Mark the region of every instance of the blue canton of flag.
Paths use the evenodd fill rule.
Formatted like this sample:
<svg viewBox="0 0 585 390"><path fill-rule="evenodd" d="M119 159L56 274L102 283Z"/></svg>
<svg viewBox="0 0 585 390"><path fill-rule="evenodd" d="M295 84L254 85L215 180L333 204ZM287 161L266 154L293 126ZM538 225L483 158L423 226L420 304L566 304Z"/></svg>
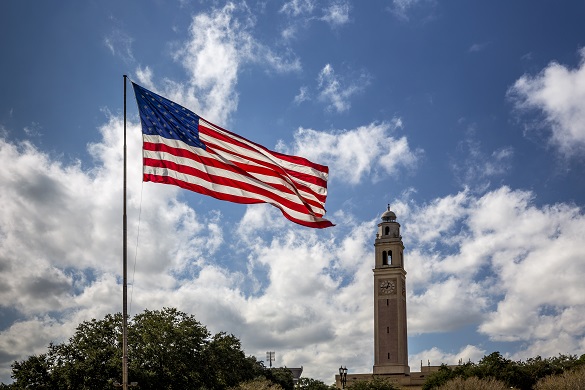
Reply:
<svg viewBox="0 0 585 390"><path fill-rule="evenodd" d="M144 134L157 135L170 139L178 139L189 145L205 149L205 145L200 141L198 127L199 129L199 116L187 109L161 96L147 90L138 85L133 83Z"/></svg>

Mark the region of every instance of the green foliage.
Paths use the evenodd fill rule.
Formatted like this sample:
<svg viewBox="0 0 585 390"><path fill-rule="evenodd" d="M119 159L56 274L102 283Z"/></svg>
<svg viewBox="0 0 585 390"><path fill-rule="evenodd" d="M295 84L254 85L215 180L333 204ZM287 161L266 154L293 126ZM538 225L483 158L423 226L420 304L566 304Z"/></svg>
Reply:
<svg viewBox="0 0 585 390"><path fill-rule="evenodd" d="M480 360L478 364L475 368L475 376L482 378L494 378L504 382L510 386L516 387L521 383L523 383L521 372L517 363L505 358L498 352L494 352Z"/></svg>
<svg viewBox="0 0 585 390"><path fill-rule="evenodd" d="M173 309L164 309L160 311L149 311L136 315L128 333L129 377L131 381L137 381L142 388L155 389L161 389L168 388L171 383L177 388L200 387L205 383L198 370L193 370L194 366L199 368L204 361L202 357L204 348L208 341L209 334L206 328L193 317Z"/></svg>
<svg viewBox="0 0 585 390"><path fill-rule="evenodd" d="M21 385L20 387L10 386L13 388L20 388L49 389L54 388L48 371L50 364L46 354L42 354L37 356L33 356L25 361L19 362L15 362L12 367L13 371L12 377Z"/></svg>
<svg viewBox="0 0 585 390"><path fill-rule="evenodd" d="M115 378L121 364L121 350L119 346L121 342L121 314L114 316L108 315L101 321L94 320L85 322L79 325L74 336L70 338L68 343L56 345L50 344L48 353L30 357L26 361L16 362L12 365L13 372L12 376L15 381L11 388L20 389L28 388L43 389L61 388L66 389L89 389L110 387L112 383L111 378Z"/></svg>
<svg viewBox="0 0 585 390"><path fill-rule="evenodd" d="M285 368L272 368L267 370L265 374L268 380L272 381L272 382L280 385L283 390L293 390L294 388L293 376L291 371Z"/></svg>
<svg viewBox="0 0 585 390"><path fill-rule="evenodd" d="M367 381L357 381L352 383L346 388L349 390L396 390L400 389L389 381L379 377L375 377L371 380Z"/></svg>
<svg viewBox="0 0 585 390"><path fill-rule="evenodd" d="M449 381L457 377L456 373L452 369L445 365L442 365L437 372L434 372L428 376L423 385L421 390L430 390L437 389L441 386L445 384ZM465 377L463 373L461 376Z"/></svg>
<svg viewBox="0 0 585 390"><path fill-rule="evenodd" d="M171 308L166 308L159 311L147 310L137 316L128 324L129 380L139 383L140 389L206 389L224 390L263 375L269 382L279 384L274 390L293 390L292 375L289 370L267 369L253 357L246 357L242 350L240 341L234 336L221 333L211 336L207 329L192 316ZM64 344L50 345L46 354L32 356L23 361L13 363L12 367L14 383L0 388L21 389L92 389L113 388L113 383L121 381L122 314L108 315L103 319L83 322L78 326L74 335Z"/></svg>
<svg viewBox="0 0 585 390"><path fill-rule="evenodd" d="M585 390L585 365L578 368L567 371L557 375L549 376L538 381L535 387L535 390Z"/></svg>
<svg viewBox="0 0 585 390"><path fill-rule="evenodd" d="M524 362L520 361L516 362L505 358L497 351L480 360L478 364L470 363L454 367L443 366L436 372L429 375L423 386L423 390L437 389L456 378L465 379L475 377L481 379L494 379L503 382L506 386L521 390L532 390L539 380L549 375L559 374L580 366L585 366L585 354L579 358L575 356L560 355L556 357L544 359L539 356L531 358Z"/></svg>
<svg viewBox="0 0 585 390"><path fill-rule="evenodd" d="M332 387L326 385L324 382L310 378L300 378L297 384L297 389L302 390L328 390Z"/></svg>
<svg viewBox="0 0 585 390"><path fill-rule="evenodd" d="M221 332L215 335L207 344L203 352L203 358L206 369L202 373L205 382L209 388L216 389L222 389L235 386L244 378L249 379L265 374L265 368L254 358L247 358L242 350L240 340L233 335Z"/></svg>

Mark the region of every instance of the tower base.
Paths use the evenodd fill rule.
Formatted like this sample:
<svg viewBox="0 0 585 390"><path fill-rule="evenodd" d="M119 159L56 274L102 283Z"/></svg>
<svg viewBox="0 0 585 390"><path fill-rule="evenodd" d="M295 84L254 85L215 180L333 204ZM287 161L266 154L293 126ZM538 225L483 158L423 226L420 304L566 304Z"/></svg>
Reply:
<svg viewBox="0 0 585 390"><path fill-rule="evenodd" d="M373 374L375 375L394 374L400 374L409 375L410 373L410 367L407 365L374 365L373 368Z"/></svg>

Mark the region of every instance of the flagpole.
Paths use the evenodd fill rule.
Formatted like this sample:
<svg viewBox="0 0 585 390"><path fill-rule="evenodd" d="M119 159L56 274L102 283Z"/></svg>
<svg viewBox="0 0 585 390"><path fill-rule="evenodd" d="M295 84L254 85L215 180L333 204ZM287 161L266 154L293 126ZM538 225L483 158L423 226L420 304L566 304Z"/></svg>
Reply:
<svg viewBox="0 0 585 390"><path fill-rule="evenodd" d="M122 348L122 390L128 390L128 360L127 329L128 315L127 312L127 224L126 201L126 175L127 177L126 168L127 155L126 136L126 97L127 75L123 75L124 81L124 146L123 191L123 307Z"/></svg>

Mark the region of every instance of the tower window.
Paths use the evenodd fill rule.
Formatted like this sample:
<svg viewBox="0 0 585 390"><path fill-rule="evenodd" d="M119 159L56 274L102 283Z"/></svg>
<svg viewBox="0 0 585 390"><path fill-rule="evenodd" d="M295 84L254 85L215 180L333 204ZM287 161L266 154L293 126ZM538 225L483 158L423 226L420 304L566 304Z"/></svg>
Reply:
<svg viewBox="0 0 585 390"><path fill-rule="evenodd" d="M392 264L392 252L390 249L388 252L388 257L387 264Z"/></svg>
<svg viewBox="0 0 585 390"><path fill-rule="evenodd" d="M387 327L387 333L389 333L389 327Z"/></svg>
<svg viewBox="0 0 585 390"><path fill-rule="evenodd" d="M384 231L384 235L388 235L390 230L389 226L386 226Z"/></svg>
<svg viewBox="0 0 585 390"><path fill-rule="evenodd" d="M386 251L383 251L382 256L382 264L384 265L388 265L388 255Z"/></svg>

